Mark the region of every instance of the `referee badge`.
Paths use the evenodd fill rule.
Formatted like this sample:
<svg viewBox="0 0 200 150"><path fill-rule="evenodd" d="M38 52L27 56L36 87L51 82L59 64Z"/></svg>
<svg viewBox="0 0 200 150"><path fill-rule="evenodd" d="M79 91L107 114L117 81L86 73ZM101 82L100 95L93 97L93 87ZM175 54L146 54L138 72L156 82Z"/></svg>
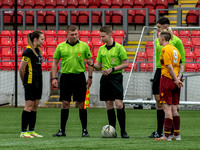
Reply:
<svg viewBox="0 0 200 150"><path fill-rule="evenodd" d="M115 57L112 57L111 59L111 63L114 64L115 64Z"/></svg>
<svg viewBox="0 0 200 150"><path fill-rule="evenodd" d="M80 58L81 57L81 53L77 53L77 57Z"/></svg>

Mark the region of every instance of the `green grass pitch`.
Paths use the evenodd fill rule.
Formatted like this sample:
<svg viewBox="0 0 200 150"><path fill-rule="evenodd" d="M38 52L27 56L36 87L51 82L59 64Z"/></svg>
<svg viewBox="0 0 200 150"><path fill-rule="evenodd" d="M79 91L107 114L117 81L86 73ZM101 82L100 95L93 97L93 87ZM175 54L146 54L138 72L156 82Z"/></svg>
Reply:
<svg viewBox="0 0 200 150"><path fill-rule="evenodd" d="M78 109L74 108L70 109L69 119L68 119L66 131L66 137L52 137L52 135L58 131L60 124L60 108L39 108L37 116L36 131L44 136L44 138L40 138L28 139L20 138L21 124L21 115L23 108L12 108L0 107L0 150L46 150L89 150L130 150L134 149L145 150L159 150L163 149L170 150L200 149L200 111L180 110L181 120L181 131L182 141L173 141L169 142L165 141L155 141L146 137L156 129L156 110L142 110L126 109L126 119L127 117L126 126L126 130L130 137L129 139L122 139L120 136L120 132L118 122L117 123L117 129L118 138L114 139L109 139L101 138L101 130L104 125L108 124L107 118L107 114L106 109L88 109L88 130L91 137L85 138L81 138L81 126L78 113L79 115Z"/></svg>

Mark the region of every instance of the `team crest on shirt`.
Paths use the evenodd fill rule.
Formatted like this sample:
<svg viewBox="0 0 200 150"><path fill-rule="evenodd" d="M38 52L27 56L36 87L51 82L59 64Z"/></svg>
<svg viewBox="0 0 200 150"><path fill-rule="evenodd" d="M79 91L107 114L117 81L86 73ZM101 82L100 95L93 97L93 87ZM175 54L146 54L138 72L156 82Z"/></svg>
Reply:
<svg viewBox="0 0 200 150"><path fill-rule="evenodd" d="M163 52L164 55L165 50L161 51Z"/></svg>
<svg viewBox="0 0 200 150"><path fill-rule="evenodd" d="M81 57L81 53L77 53L77 57L80 58Z"/></svg>
<svg viewBox="0 0 200 150"><path fill-rule="evenodd" d="M114 64L115 64L115 58L113 56L111 59L111 63Z"/></svg>

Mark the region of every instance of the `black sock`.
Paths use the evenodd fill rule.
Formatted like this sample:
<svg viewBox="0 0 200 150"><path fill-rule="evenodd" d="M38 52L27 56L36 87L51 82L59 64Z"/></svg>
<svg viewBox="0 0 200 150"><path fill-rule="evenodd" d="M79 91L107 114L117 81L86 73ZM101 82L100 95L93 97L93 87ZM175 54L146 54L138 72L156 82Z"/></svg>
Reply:
<svg viewBox="0 0 200 150"><path fill-rule="evenodd" d="M117 116L119 124L121 129L121 133L124 133L125 131L125 122L126 118L124 108L120 109L117 109Z"/></svg>
<svg viewBox="0 0 200 150"><path fill-rule="evenodd" d="M27 128L29 124L29 119L31 115L31 112L26 112L28 111L23 110L22 115L22 121L21 128L22 132L26 132L27 130Z"/></svg>
<svg viewBox="0 0 200 150"><path fill-rule="evenodd" d="M159 134L163 133L163 129L164 123L165 114L163 110L157 110L157 131Z"/></svg>
<svg viewBox="0 0 200 150"><path fill-rule="evenodd" d="M112 109L107 110L108 122L109 120L109 125L114 126L112 127L116 128L116 117L114 108Z"/></svg>
<svg viewBox="0 0 200 150"><path fill-rule="evenodd" d="M87 110L85 109L79 109L79 117L81 121L83 131L85 128L87 131Z"/></svg>
<svg viewBox="0 0 200 150"><path fill-rule="evenodd" d="M61 109L61 128L62 132L65 132L65 129L68 118L69 114L69 109Z"/></svg>
<svg viewBox="0 0 200 150"><path fill-rule="evenodd" d="M31 116L29 126L29 131L34 131L35 126L36 122L36 116L37 112L35 111L31 111Z"/></svg>

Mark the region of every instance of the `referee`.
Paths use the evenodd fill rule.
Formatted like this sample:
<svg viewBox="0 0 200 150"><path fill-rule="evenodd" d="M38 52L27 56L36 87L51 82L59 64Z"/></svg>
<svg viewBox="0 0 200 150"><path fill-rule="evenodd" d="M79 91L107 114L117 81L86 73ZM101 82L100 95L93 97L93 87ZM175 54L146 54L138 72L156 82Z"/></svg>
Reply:
<svg viewBox="0 0 200 150"><path fill-rule="evenodd" d="M19 70L20 75L25 92L25 107L22 113L22 131L20 137L25 138L43 137L44 136L40 135L34 131L35 126L36 122L36 115L39 102L41 98L42 92L42 71L41 67L42 61L42 53L39 47L41 47L44 42L44 36L42 32L38 31L34 31L34 32L28 34L27 38L28 40L28 45L23 53L23 57L20 65ZM29 125L29 132L27 132L27 128Z"/></svg>
<svg viewBox="0 0 200 150"><path fill-rule="evenodd" d="M54 87L58 87L58 79L56 76L59 59L61 59L61 67L60 90L60 101L62 101L61 118L61 122L59 131L55 134L52 136L57 137L66 136L65 131L66 124L68 119L71 97L73 94L73 101L77 101L78 106L79 110L79 116L81 121L82 127L82 137L88 137L89 135L87 129L87 111L84 107L84 102L86 94L86 85L89 89L92 83L92 76L93 68L89 66L88 69L88 79L86 83L86 78L84 73L85 71L85 66L84 62L85 58L90 60L92 56L90 50L89 46L85 43L81 41L78 40L78 27L74 25L69 25L67 28L67 41L60 43L57 47L53 57L54 58L52 68L52 83Z"/></svg>
<svg viewBox="0 0 200 150"><path fill-rule="evenodd" d="M125 130L125 113L123 105L123 80L122 69L127 68L128 66L127 55L125 50L123 46L113 40L112 35L112 30L110 26L105 26L101 28L100 29L100 34L102 41L107 44L100 47L98 53L95 64L90 60L87 61L88 64L96 69L100 69L102 63L103 67L102 76L100 82L100 99L101 101L105 101L107 108L107 112L109 124L113 126L115 129L116 125L116 117L113 102L115 102L117 110L117 116L121 130L121 137L124 138L129 138ZM116 136L114 137L117 137L117 133Z"/></svg>

